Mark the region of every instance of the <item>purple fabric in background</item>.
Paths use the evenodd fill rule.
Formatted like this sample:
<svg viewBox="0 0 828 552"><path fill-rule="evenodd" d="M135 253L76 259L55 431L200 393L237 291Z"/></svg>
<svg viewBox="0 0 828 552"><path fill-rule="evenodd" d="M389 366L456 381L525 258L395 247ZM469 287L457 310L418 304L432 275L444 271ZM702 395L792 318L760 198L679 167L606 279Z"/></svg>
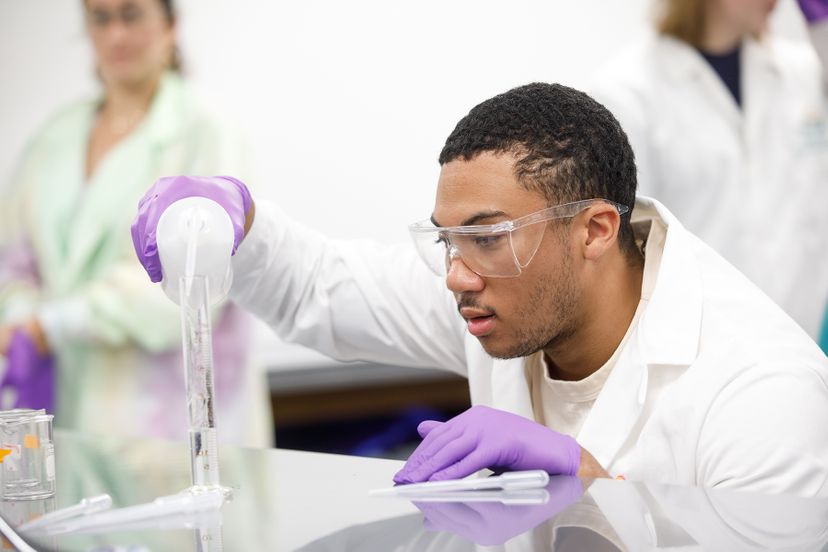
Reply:
<svg viewBox="0 0 828 552"><path fill-rule="evenodd" d="M29 283L34 286L38 286L41 282L36 260L31 248L26 242L20 241L0 249L0 285L15 281L21 281Z"/></svg>
<svg viewBox="0 0 828 552"><path fill-rule="evenodd" d="M799 5L802 12L806 19L810 23L817 23L828 19L828 0L798 0Z"/></svg>
<svg viewBox="0 0 828 552"><path fill-rule="evenodd" d="M6 365L6 372L0 385L0 389L11 388L16 392L16 399L11 408L20 408L45 409L49 414L54 414L54 401L55 379L54 359L51 355L41 356L38 352L33 342L24 330L16 330L12 337L7 354Z"/></svg>

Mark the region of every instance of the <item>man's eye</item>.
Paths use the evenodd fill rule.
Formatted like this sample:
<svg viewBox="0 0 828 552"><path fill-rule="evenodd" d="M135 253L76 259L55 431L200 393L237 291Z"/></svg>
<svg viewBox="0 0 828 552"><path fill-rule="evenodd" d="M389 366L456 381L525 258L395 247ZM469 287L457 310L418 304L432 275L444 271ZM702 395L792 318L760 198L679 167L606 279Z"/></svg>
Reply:
<svg viewBox="0 0 828 552"><path fill-rule="evenodd" d="M474 239L474 244L479 247L493 247L502 239L503 235L486 235L482 236L476 236Z"/></svg>
<svg viewBox="0 0 828 552"><path fill-rule="evenodd" d="M449 243L446 237L442 235L441 235L436 238L434 243L437 244L443 244L443 246L447 248L449 245Z"/></svg>

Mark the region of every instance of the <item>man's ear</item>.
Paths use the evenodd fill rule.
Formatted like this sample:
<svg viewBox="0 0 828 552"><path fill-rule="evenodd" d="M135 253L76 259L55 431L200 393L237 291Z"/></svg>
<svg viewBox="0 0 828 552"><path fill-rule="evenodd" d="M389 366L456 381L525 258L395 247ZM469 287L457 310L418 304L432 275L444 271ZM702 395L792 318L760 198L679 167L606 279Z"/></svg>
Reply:
<svg viewBox="0 0 828 552"><path fill-rule="evenodd" d="M616 209L609 204L592 206L587 212L585 239L583 244L584 250L584 258L588 260L597 260L613 247L617 240L621 220L620 215Z"/></svg>

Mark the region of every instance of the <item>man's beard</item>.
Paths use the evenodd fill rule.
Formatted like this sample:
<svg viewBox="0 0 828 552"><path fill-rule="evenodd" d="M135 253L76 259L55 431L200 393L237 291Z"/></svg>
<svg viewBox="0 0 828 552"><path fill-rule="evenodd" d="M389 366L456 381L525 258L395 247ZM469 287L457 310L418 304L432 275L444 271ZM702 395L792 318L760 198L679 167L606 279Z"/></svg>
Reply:
<svg viewBox="0 0 828 552"><path fill-rule="evenodd" d="M528 296L524 307L516 312L516 320L525 321L525 325L515 329L514 345L504 351L487 352L495 358L510 359L528 356L540 350L558 347L575 333L575 318L576 306L579 301L579 293L571 271L571 261L568 255L563 257L562 263L557 274L544 276L538 280Z"/></svg>

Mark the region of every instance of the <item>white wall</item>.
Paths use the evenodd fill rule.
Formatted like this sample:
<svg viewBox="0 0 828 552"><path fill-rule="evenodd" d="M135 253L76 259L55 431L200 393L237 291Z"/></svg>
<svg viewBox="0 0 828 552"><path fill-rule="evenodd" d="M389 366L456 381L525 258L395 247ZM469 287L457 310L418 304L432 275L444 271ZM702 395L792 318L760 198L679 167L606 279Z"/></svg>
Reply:
<svg viewBox="0 0 828 552"><path fill-rule="evenodd" d="M650 0L516 0L509 3L486 0L425 0L418 2L309 0L291 3L260 0L179 0L180 43L190 76L203 95L244 126L256 149L259 193L276 200L306 223L342 237L374 237L387 242L406 239L405 224L430 214L438 168L436 159L443 142L457 120L479 101L516 85L539 79L583 86L597 66L638 35L648 24ZM0 178L7 182L26 139L62 104L93 93L97 87L83 30L80 0L0 0ZM777 24L786 34L801 34L801 22L791 0L777 12Z"/></svg>
<svg viewBox="0 0 828 552"><path fill-rule="evenodd" d="M555 81L583 88L596 68L648 28L651 0L515 0L509 3L490 0L422 0L418 2L309 0L289 3L265 0L179 0L180 45L190 78L204 96L243 126L250 136L258 160L256 192L277 201L300 220L336 237L371 237L387 242L406 240L405 224L430 215L438 170L436 158L449 131L473 105L497 93L531 81ZM0 0L0 183L10 183L13 167L26 141L61 105L96 93L97 85L83 28L80 0ZM318 364L319 357L297 347L289 354L269 336L260 349L266 363L296 366L307 358ZM774 31L801 38L805 33L793 0L783 0L774 18Z"/></svg>

